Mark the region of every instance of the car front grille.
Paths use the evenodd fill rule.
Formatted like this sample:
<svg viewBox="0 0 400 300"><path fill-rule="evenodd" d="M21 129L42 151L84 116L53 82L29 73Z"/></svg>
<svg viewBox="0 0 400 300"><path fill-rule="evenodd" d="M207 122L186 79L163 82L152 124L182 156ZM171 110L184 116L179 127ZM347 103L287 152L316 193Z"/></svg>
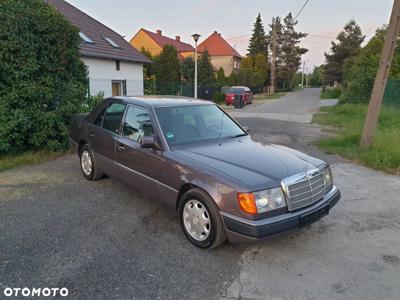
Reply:
<svg viewBox="0 0 400 300"><path fill-rule="evenodd" d="M287 198L288 210L293 211L313 204L319 201L323 198L325 193L325 189L323 177L322 173L319 170L314 172L310 172L300 177L300 179L298 175L294 182L290 182L290 179L284 184Z"/></svg>

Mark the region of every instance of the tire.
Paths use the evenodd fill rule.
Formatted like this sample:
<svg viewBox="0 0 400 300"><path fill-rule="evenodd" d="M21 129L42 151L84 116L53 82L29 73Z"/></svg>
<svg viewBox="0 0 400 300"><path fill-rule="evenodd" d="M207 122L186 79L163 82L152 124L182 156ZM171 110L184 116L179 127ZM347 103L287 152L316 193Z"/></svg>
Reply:
<svg viewBox="0 0 400 300"><path fill-rule="evenodd" d="M87 144L86 144L81 147L79 155L80 159L80 165L82 173L85 178L85 179L93 181L99 179L104 175L100 173L100 172L98 167L94 159L93 154L91 147Z"/></svg>
<svg viewBox="0 0 400 300"><path fill-rule="evenodd" d="M182 227L183 231L190 242L197 247L205 249L211 249L216 248L221 245L226 241L226 234L224 225L217 206L212 198L204 191L198 188L194 188L186 192L181 199L179 209L180 223ZM197 223L193 220L197 217L192 217L198 212L202 213L206 212L208 219L197 218ZM209 231L207 234L207 225L203 225L203 221L209 224L208 227ZM189 226L193 226L194 230L191 234ZM204 228L204 232L196 236L195 232L200 233ZM193 208L195 214L191 214Z"/></svg>

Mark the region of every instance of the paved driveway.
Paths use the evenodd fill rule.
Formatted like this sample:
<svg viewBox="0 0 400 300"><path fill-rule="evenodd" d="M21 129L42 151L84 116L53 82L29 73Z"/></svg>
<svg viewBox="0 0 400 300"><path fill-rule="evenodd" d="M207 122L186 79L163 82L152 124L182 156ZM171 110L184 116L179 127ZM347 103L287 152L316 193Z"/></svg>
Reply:
<svg viewBox="0 0 400 300"><path fill-rule="evenodd" d="M71 299L320 299L397 299L400 292L400 179L364 168L321 153L310 144L322 135L317 125L262 118L239 118L240 122L251 128L252 136L259 141L285 144L328 160L332 164L335 179L344 197L327 217L310 227L257 244L245 245L225 245L218 249L210 251L199 250L188 243L180 229L176 215L155 201L108 178L97 182L87 182L80 174L77 157L71 155L39 165L21 168L0 173L0 294L4 287L68 287ZM317 96L312 90L309 97Z"/></svg>
<svg viewBox="0 0 400 300"><path fill-rule="evenodd" d="M319 97L321 90L320 88L309 88L298 92L293 93L289 93L278 99L259 105L250 105L240 110L234 110L231 114L238 118L247 118L245 117L254 118L254 117L261 118L266 118L276 120L290 121L302 123L311 123L313 114L319 111L320 106L333 105L337 103L335 99L327 101L320 101Z"/></svg>

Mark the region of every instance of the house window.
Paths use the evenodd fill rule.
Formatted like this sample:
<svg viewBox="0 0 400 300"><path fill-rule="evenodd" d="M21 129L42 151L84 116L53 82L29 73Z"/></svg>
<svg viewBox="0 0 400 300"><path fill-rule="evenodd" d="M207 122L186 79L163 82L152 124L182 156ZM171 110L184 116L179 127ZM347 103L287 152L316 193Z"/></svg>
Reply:
<svg viewBox="0 0 400 300"><path fill-rule="evenodd" d="M112 47L116 48L120 48L120 46L114 42L111 38L105 37L104 38Z"/></svg>
<svg viewBox="0 0 400 300"><path fill-rule="evenodd" d="M119 71L120 71L120 61L118 60L116 60L116 70Z"/></svg>
<svg viewBox="0 0 400 300"><path fill-rule="evenodd" d="M126 95L126 80L112 80L112 96L119 96Z"/></svg>
<svg viewBox="0 0 400 300"><path fill-rule="evenodd" d="M94 43L87 35L82 32L79 32L79 35L84 42L93 44Z"/></svg>

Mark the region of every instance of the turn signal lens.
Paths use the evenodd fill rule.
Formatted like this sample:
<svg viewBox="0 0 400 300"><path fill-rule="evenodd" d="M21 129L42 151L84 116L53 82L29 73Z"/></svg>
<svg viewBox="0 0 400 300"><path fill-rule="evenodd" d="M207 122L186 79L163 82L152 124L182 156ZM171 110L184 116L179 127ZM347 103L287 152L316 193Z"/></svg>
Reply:
<svg viewBox="0 0 400 300"><path fill-rule="evenodd" d="M257 214L257 209L254 194L252 193L238 193L237 196L239 206L241 210L247 213L252 214Z"/></svg>

